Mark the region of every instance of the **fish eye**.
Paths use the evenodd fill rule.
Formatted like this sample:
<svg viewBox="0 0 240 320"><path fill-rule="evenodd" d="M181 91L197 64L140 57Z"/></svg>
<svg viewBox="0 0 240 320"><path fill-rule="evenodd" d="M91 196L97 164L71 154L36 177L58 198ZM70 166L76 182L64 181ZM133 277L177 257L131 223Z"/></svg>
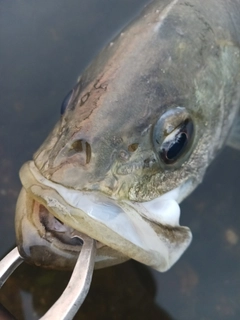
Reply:
<svg viewBox="0 0 240 320"><path fill-rule="evenodd" d="M161 162L167 165L175 164L180 159L184 158L184 155L187 155L190 148L192 144L194 133L194 125L190 115L186 112L185 108L177 107L177 108L169 110L159 119L154 129L153 137L154 141L154 145L159 157Z"/></svg>
<svg viewBox="0 0 240 320"><path fill-rule="evenodd" d="M66 109L69 104L70 101L73 94L73 89L69 92L68 93L64 99L61 106L61 115L63 115Z"/></svg>
<svg viewBox="0 0 240 320"><path fill-rule="evenodd" d="M159 153L161 158L164 162L164 163L169 164L176 162L181 156L184 152L188 146L190 142L193 135L193 124L191 120L192 119L186 119L184 122L165 138L161 144Z"/></svg>

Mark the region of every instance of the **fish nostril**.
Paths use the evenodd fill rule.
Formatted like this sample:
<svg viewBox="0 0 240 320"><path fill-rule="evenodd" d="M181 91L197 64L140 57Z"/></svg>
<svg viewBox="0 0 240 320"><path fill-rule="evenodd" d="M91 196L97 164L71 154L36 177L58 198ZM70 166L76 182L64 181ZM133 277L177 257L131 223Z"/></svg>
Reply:
<svg viewBox="0 0 240 320"><path fill-rule="evenodd" d="M71 148L72 149L76 151L77 152L82 152L83 150L83 145L84 141L82 140L77 140L73 142Z"/></svg>
<svg viewBox="0 0 240 320"><path fill-rule="evenodd" d="M91 158L91 147L89 143L87 141L86 143L86 163L88 164L90 162Z"/></svg>
<svg viewBox="0 0 240 320"><path fill-rule="evenodd" d="M86 159L86 164L90 163L91 157L91 148L90 144L86 141L82 139L80 139L75 141L74 141L71 146L71 150L73 150L77 153L85 153Z"/></svg>

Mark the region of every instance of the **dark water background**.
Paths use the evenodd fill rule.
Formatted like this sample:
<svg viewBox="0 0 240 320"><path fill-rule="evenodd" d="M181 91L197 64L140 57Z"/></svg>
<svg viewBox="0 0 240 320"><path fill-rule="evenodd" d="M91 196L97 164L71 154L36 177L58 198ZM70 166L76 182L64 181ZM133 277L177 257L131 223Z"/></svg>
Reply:
<svg viewBox="0 0 240 320"><path fill-rule="evenodd" d="M15 205L20 186L18 172L21 165L32 157L33 152L38 148L59 117L61 102L65 95L74 84L78 76L101 48L141 9L146 0L40 0L1 0L0 5L0 190L0 257L4 255L15 245L14 222ZM178 263L167 273L161 274L139 264L131 262L95 272L90 292L76 319L124 319L227 320L240 319L240 178L240 152L226 147L210 168L204 182L182 205L181 223L190 227L194 236L193 243ZM6 283L0 293L0 299L18 319L38 319L57 298L68 281L69 273L43 270L23 264Z"/></svg>

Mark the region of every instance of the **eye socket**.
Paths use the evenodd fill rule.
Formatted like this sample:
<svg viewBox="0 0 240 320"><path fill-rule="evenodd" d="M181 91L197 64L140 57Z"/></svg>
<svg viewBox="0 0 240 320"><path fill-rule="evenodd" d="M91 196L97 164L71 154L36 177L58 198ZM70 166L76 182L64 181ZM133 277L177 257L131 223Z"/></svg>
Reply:
<svg viewBox="0 0 240 320"><path fill-rule="evenodd" d="M61 107L61 115L63 115L70 101L73 94L73 88L66 96L63 101Z"/></svg>
<svg viewBox="0 0 240 320"><path fill-rule="evenodd" d="M154 145L159 157L161 162L167 165L178 163L180 159L186 159L186 157L189 153L190 148L192 144L194 133L194 125L192 120L190 116L184 108L178 107L167 111L158 121L154 129L153 137L154 141Z"/></svg>

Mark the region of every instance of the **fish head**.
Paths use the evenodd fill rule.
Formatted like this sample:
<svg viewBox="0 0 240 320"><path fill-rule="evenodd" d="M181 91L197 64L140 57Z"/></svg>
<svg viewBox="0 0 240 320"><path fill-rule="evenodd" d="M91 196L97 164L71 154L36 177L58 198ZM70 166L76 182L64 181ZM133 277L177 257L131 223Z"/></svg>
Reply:
<svg viewBox="0 0 240 320"><path fill-rule="evenodd" d="M233 45L219 44L210 29L205 36L205 47L202 40L191 27L192 21L183 15L183 19L178 19L179 26L169 18L162 25L163 14L156 23L156 9L150 11L144 23L140 19L108 46L87 69L63 102L61 118L51 134L35 154L33 160L22 167L20 175L24 188L18 200L16 220L16 226L21 252L31 260L35 251L35 261L41 264L49 257L47 264L53 267L68 266L68 261L75 259L76 253L71 252L72 242L71 233L73 229L86 234L98 241L98 261L100 266L106 266L132 258L161 271L166 271L175 263L191 242L192 235L188 227L179 226L180 211L179 204L201 182L207 167L223 144L239 101L236 88L239 73L235 66L237 60L239 66L239 52ZM233 112L227 112L225 106L230 105L234 101ZM33 236L30 241L25 229L27 225ZM195 26L200 28L202 21L197 21ZM47 245L46 257L42 252Z"/></svg>
<svg viewBox="0 0 240 320"><path fill-rule="evenodd" d="M103 193L116 200L128 200L141 202L152 200L173 189L170 181L174 179L174 187L195 176L191 167L187 170L183 170L183 165L190 156L194 144L195 132L198 128L194 121L194 115L186 108L173 103L160 103L154 108L148 103L146 94L141 92L139 87L138 98L131 96L131 89L124 96L114 97L103 89L92 89L101 92L101 96L96 104L90 93L85 106L70 106L53 133L34 156L34 163L44 177L54 182L76 190L89 192L91 191ZM197 164L193 161L187 164L195 168ZM81 101L81 96L74 98ZM182 172L176 176L176 172ZM98 93L92 92L93 96ZM175 183L177 177L179 182Z"/></svg>
<svg viewBox="0 0 240 320"><path fill-rule="evenodd" d="M43 252L43 246L48 253L49 265L59 266L72 264L81 244L72 242L69 235L67 241L62 236L74 229L89 235L100 243L105 252L104 264L99 260L99 266L109 265L121 262L130 257L163 271L169 268L187 247L192 239L190 229L179 225L180 212L178 202L193 188L196 177L196 159L192 156L198 129L194 121L194 115L185 107L175 103L162 103L154 96L154 112L148 97L140 88L135 97L128 92L113 98L108 91L112 92L112 83L107 86L99 84L100 88L94 84L84 104L79 85L72 91L69 103L61 119L47 140L36 153L33 161L24 165L20 174L24 189L19 199L17 212L21 212L22 219L17 229L21 236L21 244L24 237L27 239L23 247L31 246L31 260L46 256ZM40 238L45 244L39 245L39 231L36 236L36 226L46 236ZM58 253L52 254L53 242L57 243ZM33 236L29 237L29 225L33 226ZM28 232L24 231L28 215ZM44 247L51 242L51 250ZM26 256L26 248L22 254ZM70 252L72 246L75 252ZM59 257L59 251L64 252ZM28 210L28 214L22 214Z"/></svg>

